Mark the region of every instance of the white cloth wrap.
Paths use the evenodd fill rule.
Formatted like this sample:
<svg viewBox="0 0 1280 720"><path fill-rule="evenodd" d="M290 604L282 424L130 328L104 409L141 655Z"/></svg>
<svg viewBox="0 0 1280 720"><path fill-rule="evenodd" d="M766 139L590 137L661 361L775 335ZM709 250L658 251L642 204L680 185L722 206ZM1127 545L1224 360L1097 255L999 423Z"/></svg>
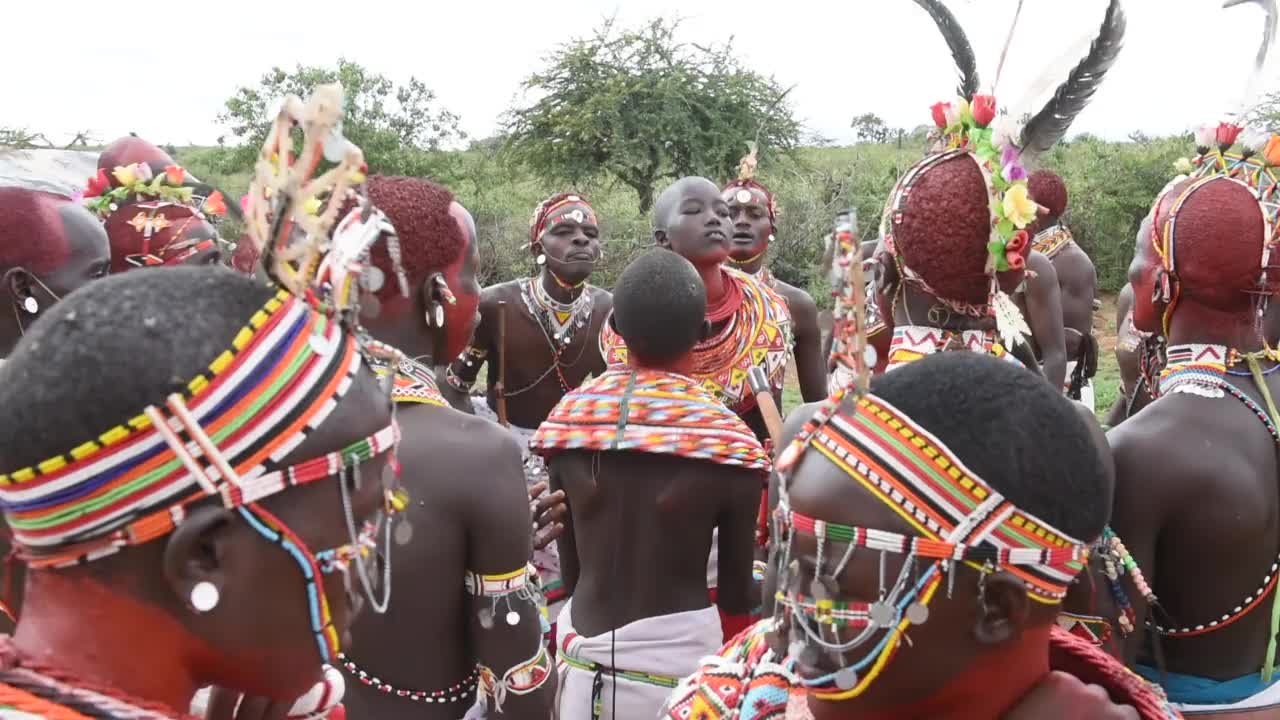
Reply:
<svg viewBox="0 0 1280 720"><path fill-rule="evenodd" d="M723 644L719 611L713 606L698 610L646 618L629 623L613 632L591 637L577 635L572 623L570 598L561 612L558 631L559 652L583 661L596 663L623 671L647 673L679 679L696 672L701 659L718 651ZM601 720L654 720L659 714L672 689L618 677L616 691L616 716L614 712L614 679L606 672L603 679ZM559 657L557 664L559 684L556 701L557 716L563 720L585 720L591 718L594 673L570 666Z"/></svg>

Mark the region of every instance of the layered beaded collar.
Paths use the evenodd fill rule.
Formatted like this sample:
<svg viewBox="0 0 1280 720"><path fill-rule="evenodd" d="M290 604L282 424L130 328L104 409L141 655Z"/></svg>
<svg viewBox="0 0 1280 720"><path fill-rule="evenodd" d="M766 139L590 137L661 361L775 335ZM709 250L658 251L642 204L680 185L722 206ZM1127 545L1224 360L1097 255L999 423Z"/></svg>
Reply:
<svg viewBox="0 0 1280 720"><path fill-rule="evenodd" d="M589 285L584 286L576 298L570 303L562 303L551 297L543 285L540 277L535 276L527 279L521 287L521 295L527 309L531 315L540 325L551 342L554 350L559 350L570 343L574 334L588 327L594 307L593 294Z"/></svg>
<svg viewBox="0 0 1280 720"><path fill-rule="evenodd" d="M964 350L993 356L1021 366L1021 362L1006 350L993 331L972 330L956 331L927 326L906 325L895 327L890 349L887 370L891 370L936 353L955 350Z"/></svg>

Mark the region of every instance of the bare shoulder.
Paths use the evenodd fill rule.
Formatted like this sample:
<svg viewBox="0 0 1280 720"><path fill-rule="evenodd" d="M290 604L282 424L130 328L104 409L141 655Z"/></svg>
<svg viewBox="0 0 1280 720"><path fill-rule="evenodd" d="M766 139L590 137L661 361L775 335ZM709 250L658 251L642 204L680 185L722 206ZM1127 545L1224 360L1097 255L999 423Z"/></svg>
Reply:
<svg viewBox="0 0 1280 720"><path fill-rule="evenodd" d="M1056 284L1057 278L1057 274L1054 266L1054 262L1041 252L1034 251L1029 254L1027 261L1027 268L1035 273L1035 277L1028 275L1028 281L1042 283L1051 278Z"/></svg>
<svg viewBox="0 0 1280 720"><path fill-rule="evenodd" d="M788 303L792 316L802 315L812 315L816 317L817 311L816 303L807 291L779 280L777 284L777 291Z"/></svg>
<svg viewBox="0 0 1280 720"><path fill-rule="evenodd" d="M481 292L480 306L482 311L493 309L499 301L512 301L520 298L522 280L512 280L485 287Z"/></svg>
<svg viewBox="0 0 1280 720"><path fill-rule="evenodd" d="M402 408L397 414L401 424L403 439L399 451L402 461L407 468L430 468L432 478L441 478L449 486L473 492L483 493L514 476L522 482L521 449L513 437L501 427L487 420L448 408L422 405Z"/></svg>
<svg viewBox="0 0 1280 720"><path fill-rule="evenodd" d="M596 308L612 309L612 295L610 291L591 285L590 290L592 294L592 300Z"/></svg>
<svg viewBox="0 0 1280 720"><path fill-rule="evenodd" d="M1164 396L1109 432L1106 436L1116 463L1119 495L1126 488L1140 487L1144 492L1167 495L1173 492L1198 486L1207 478L1225 474L1227 466L1234 464L1237 453L1222 452L1227 447L1238 446L1240 437L1248 430L1242 427L1236 409L1227 404L1230 399L1211 399L1188 394L1175 394Z"/></svg>
<svg viewBox="0 0 1280 720"><path fill-rule="evenodd" d="M1080 280L1089 279L1096 281L1096 270L1093 262L1085 251L1076 244L1072 243L1063 249L1053 260L1053 264L1058 275L1064 279L1068 278Z"/></svg>

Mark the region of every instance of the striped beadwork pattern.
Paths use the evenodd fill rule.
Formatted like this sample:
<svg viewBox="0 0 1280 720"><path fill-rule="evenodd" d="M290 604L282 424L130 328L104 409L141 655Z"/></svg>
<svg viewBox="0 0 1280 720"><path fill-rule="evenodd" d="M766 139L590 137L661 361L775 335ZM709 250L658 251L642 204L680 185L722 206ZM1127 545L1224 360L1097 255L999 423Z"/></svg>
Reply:
<svg viewBox="0 0 1280 720"><path fill-rule="evenodd" d="M794 692L804 693L796 676L782 665L784 658L779 657L767 646L766 635L773 630L773 619L766 619L755 624L733 639L715 655L705 658L697 672L681 681L669 698L661 714L663 720L784 720L789 697Z"/></svg>
<svg viewBox="0 0 1280 720"><path fill-rule="evenodd" d="M1224 397L1225 376L1228 359L1226 346L1202 344L1184 344L1169 347L1166 352L1166 364L1160 375L1160 395L1185 393L1212 398Z"/></svg>
<svg viewBox="0 0 1280 720"><path fill-rule="evenodd" d="M724 268L730 281L741 283L744 298L738 311L717 335L696 345L693 352L696 370L692 375L701 385L734 412L743 415L756 408L756 400L748 379L751 368L757 366L764 369L771 385L776 391L781 392L792 342L790 313L785 300L774 291L752 277L732 268ZM620 368L628 365L628 353L624 339L614 330L611 322L604 322L599 341L601 354L609 368ZM711 358L723 358L712 363Z"/></svg>
<svg viewBox="0 0 1280 720"><path fill-rule="evenodd" d="M328 318L310 309L306 303L281 291L264 305L235 336L230 348L213 359L207 370L186 383L183 392L169 398L186 408L235 476L225 477L192 437L183 437L184 424L151 406L124 423L35 466L0 475L0 501L20 553L33 565L64 565L91 560L164 535L182 520L188 505L210 494L204 483L213 481L228 508L252 502L286 487L326 476L345 461L328 457L285 469L280 464L331 412L350 387L362 361L355 342ZM168 437L185 442L189 458L202 458L207 466L203 479L195 475L150 418L164 418ZM389 445L395 434L394 424L370 442Z"/></svg>
<svg viewBox="0 0 1280 720"><path fill-rule="evenodd" d="M1032 240L1032 250L1040 253L1051 259L1073 242L1073 237L1070 231L1064 226L1059 224L1050 227L1037 233Z"/></svg>
<svg viewBox="0 0 1280 720"><path fill-rule="evenodd" d="M1017 507L967 468L947 447L889 403L870 395L860 398L851 410L843 405L809 440L810 447L824 455L913 526L923 537L913 538L814 521L811 533L836 534L846 542L859 543L882 550L937 558L984 562L988 560L1024 581L1032 598L1054 603L1064 597L1071 580L1081 571L1088 556L1088 547ZM806 530L807 519L792 514L798 530Z"/></svg>
<svg viewBox="0 0 1280 720"><path fill-rule="evenodd" d="M492 597L506 595L525 587L528 583L530 566L526 566L507 573L487 575L472 571L468 571L464 577L464 584L468 594L475 596Z"/></svg>
<svg viewBox="0 0 1280 720"><path fill-rule="evenodd" d="M400 360L396 371L392 393L392 400L397 403L416 404L423 404L441 407L449 407L448 403L439 390L433 371L415 360L405 357ZM389 371L388 366L379 364L374 369L379 378L384 378Z"/></svg>
<svg viewBox="0 0 1280 720"><path fill-rule="evenodd" d="M952 331L926 326L895 326L890 348L887 370L891 370L939 352L964 350L993 356L1023 368L1023 363L1005 349L998 340L994 331Z"/></svg>
<svg viewBox="0 0 1280 720"><path fill-rule="evenodd" d="M610 451L629 451L671 455L768 472L771 468L770 459L758 439L739 417L730 411L692 378L662 371L643 369L613 369L586 383L563 397L530 441L531 449L545 456L567 450Z"/></svg>

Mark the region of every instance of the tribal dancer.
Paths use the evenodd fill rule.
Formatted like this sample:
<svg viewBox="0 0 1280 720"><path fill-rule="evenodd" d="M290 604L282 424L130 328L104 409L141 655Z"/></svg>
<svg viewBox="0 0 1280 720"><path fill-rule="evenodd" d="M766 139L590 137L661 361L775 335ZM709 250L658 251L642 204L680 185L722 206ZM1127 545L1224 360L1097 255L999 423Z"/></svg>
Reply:
<svg viewBox="0 0 1280 720"><path fill-rule="evenodd" d="M98 173L89 180L84 195L86 204L104 223L112 247L112 272L119 273L133 268L183 264L209 265L221 262L223 249L213 222L227 213L227 206L221 192L214 190L205 195L198 194L194 179L164 152L135 136L115 141L100 157Z"/></svg>
<svg viewBox="0 0 1280 720"><path fill-rule="evenodd" d="M7 357L32 323L62 298L86 283L105 276L110 268L110 250L106 234L93 216L68 198L43 192L14 187L0 187L0 293L3 297L0 302L9 307L0 312L0 359Z"/></svg>
<svg viewBox="0 0 1280 720"><path fill-rule="evenodd" d="M809 719L882 718L931 720L1064 717L1140 717L1147 720L1177 717L1142 680L1107 655L1054 626L1060 601L1090 553L1083 539L1098 536L1107 518L1112 487L1090 427L1057 389L1006 363L966 352L927 358L874 379L869 395L837 393L819 406L808 405L793 414L783 435L791 443L778 459L777 543L771 557L767 587L776 587L774 616L748 629L679 686L668 701L665 718Z"/></svg>
<svg viewBox="0 0 1280 720"><path fill-rule="evenodd" d="M1275 673L1280 611L1276 590L1280 497L1276 449L1280 439L1276 406L1278 357L1267 342L1268 306L1278 289L1275 252L1280 224L1280 137L1226 123L1197 132L1198 156L1191 162L1192 172L1161 194L1138 231L1136 256L1128 274L1134 290L1133 316L1136 329L1162 335L1168 342L1156 401L1110 433L1118 472L1113 548L1117 560L1133 570L1125 586L1131 605L1129 624L1147 630L1129 635L1129 651L1144 675L1162 684L1172 700L1190 714L1217 717L1280 718L1280 676ZM1204 502L1206 488L1212 488L1213 502Z"/></svg>
<svg viewBox="0 0 1280 720"><path fill-rule="evenodd" d="M762 441L769 436L748 379L751 367L763 368L780 406L791 331L786 301L777 293L739 270L722 266L728 257L732 225L729 208L714 183L704 178L686 176L663 191L654 206L654 238L657 245L685 257L698 270L706 290L707 305L706 319L711 325L711 335L694 346L691 376L746 422ZM629 365L626 341L607 323L600 333L601 352L610 367Z"/></svg>
<svg viewBox="0 0 1280 720"><path fill-rule="evenodd" d="M777 279L765 264L765 258L777 232L777 200L768 188L754 179L757 162L755 147L752 143L751 153L741 161L739 178L724 187L722 197L728 203L733 232L729 252L729 265L752 276L772 289L787 302L793 332L792 347L801 394L805 402L813 402L825 397L827 390L825 357L822 353L822 340L816 304L808 292Z"/></svg>
<svg viewBox="0 0 1280 720"><path fill-rule="evenodd" d="M705 336L705 290L693 265L674 253L655 249L631 262L617 283L612 323L629 348L629 366L614 368L566 395L534 437L531 447L548 457L553 487L565 489L572 516L561 539L566 585L574 594L560 616L557 659L562 684L557 705L559 718L653 719L679 678L696 670L698 661L746 626L759 598L752 576L753 539L762 483L771 465L753 431L689 376L695 344ZM709 605L703 574L714 528L719 528L720 581L717 610Z"/></svg>
<svg viewBox="0 0 1280 720"><path fill-rule="evenodd" d="M527 450L529 439L566 392L579 386L588 376L599 376L605 368L596 340L613 303L610 293L587 282L604 253L596 212L581 195L562 193L546 199L535 210L530 223L529 248L538 269L537 275L485 288L480 298L480 322L469 345L449 366L442 391L455 408L497 421L499 408L505 406L509 429L524 452L525 478L530 487L548 481L543 459ZM553 623L566 595L561 579L557 547L553 544L535 553L534 563L542 577ZM488 370L485 398L468 397L473 384L486 361ZM499 328L505 324L507 335L501 338Z"/></svg>
<svg viewBox="0 0 1280 720"><path fill-rule="evenodd" d="M377 340L393 344L407 354L395 370L393 393L405 442L400 455L403 481L413 499L393 530L398 565L391 581L411 602L399 602L383 616L367 616L355 625L360 645L340 662L348 677L347 709L353 718L461 718L479 700L475 715L488 708L512 717L546 717L554 687L551 662L544 645L537 580L527 569L531 550L530 509L520 461L521 447L497 425L450 408L436 386L433 358L456 357L471 338L481 298L475 276L477 253L474 220L444 187L418 178L370 176L367 185L369 200L391 223L367 237L369 287L362 305L365 325ZM398 275L394 257L402 261L403 273Z"/></svg>
<svg viewBox="0 0 1280 720"><path fill-rule="evenodd" d="M1092 325L1097 282L1096 270L1088 255L1074 241L1070 231L1062 221L1068 205L1068 193L1065 184L1057 174L1046 169L1031 174L1027 185L1032 199L1049 212L1036 224L1039 229L1032 239L1032 250L1045 256L1053 265L1061 293L1061 305L1065 330L1066 374L1064 389L1069 398L1080 402L1091 410L1095 410L1092 378L1097 368L1097 345L1092 333Z"/></svg>

